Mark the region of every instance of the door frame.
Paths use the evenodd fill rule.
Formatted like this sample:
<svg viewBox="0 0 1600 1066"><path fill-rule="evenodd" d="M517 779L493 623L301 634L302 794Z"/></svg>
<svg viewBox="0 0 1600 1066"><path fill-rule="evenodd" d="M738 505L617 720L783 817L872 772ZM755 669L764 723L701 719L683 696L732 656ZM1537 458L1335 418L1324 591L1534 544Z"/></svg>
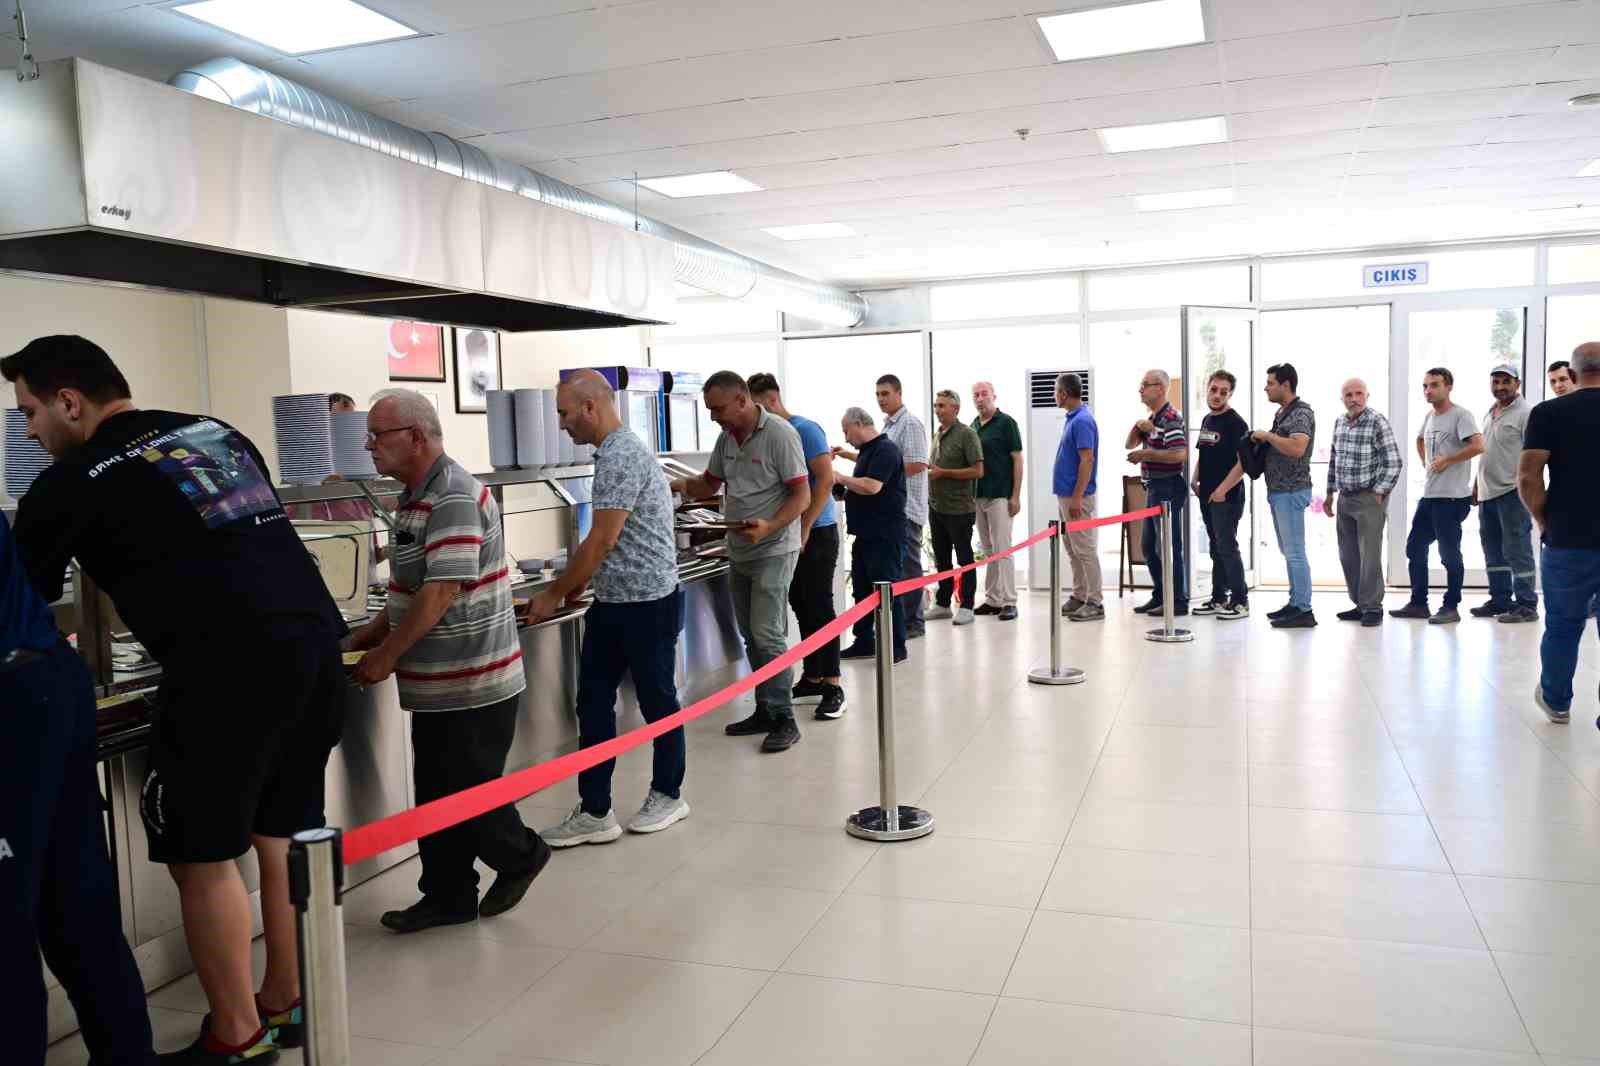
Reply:
<svg viewBox="0 0 1600 1066"><path fill-rule="evenodd" d="M1190 410L1198 383L1191 372L1195 364L1190 358L1191 312L1218 313L1225 317L1246 321L1249 334L1249 346L1244 374L1235 374L1246 397L1247 410L1242 413L1247 423L1254 429L1255 405L1256 350L1258 339L1259 310L1250 306L1208 304L1186 304L1179 307L1180 353L1180 377L1184 390L1180 411L1193 463L1186 464L1185 479L1192 481L1197 462L1194 449L1202 415L1191 421ZM1246 588L1254 588L1256 581L1255 555L1258 525L1255 502L1255 482L1246 478L1246 508L1242 532L1249 546L1244 552ZM1198 594L1195 586L1196 560L1193 511L1197 511L1202 501L1195 499L1193 508L1186 507L1183 519L1186 570L1191 600ZM1234 397L1236 410L1241 391L1236 387Z"/></svg>

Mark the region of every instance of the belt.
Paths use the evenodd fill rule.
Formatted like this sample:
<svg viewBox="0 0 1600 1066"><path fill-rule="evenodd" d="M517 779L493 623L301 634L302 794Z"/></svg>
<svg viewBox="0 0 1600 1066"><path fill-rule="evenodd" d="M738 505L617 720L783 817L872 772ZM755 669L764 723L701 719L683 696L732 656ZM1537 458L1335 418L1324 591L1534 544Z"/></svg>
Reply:
<svg viewBox="0 0 1600 1066"><path fill-rule="evenodd" d="M0 673L8 673L19 669L24 666L45 658L47 653L33 649L18 648L0 657Z"/></svg>

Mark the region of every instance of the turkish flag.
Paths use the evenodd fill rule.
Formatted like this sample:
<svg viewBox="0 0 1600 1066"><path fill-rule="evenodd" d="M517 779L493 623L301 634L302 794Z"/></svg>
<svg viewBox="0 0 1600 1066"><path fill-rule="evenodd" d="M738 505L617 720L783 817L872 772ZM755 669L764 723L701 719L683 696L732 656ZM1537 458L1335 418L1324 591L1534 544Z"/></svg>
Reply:
<svg viewBox="0 0 1600 1066"><path fill-rule="evenodd" d="M443 358L443 327L419 322L400 320L391 323L388 339L389 378L401 380L407 379L441 381L445 380L445 370Z"/></svg>

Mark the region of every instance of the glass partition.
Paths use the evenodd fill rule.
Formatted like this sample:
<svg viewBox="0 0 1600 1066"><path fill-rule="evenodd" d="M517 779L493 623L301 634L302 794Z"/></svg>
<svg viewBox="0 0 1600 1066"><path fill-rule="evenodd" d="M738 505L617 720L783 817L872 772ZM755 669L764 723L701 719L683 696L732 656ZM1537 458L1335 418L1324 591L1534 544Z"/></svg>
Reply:
<svg viewBox="0 0 1600 1066"><path fill-rule="evenodd" d="M843 445L840 423L845 410L854 405L866 409L881 429L882 417L875 399L876 378L890 372L901 378L904 403L927 425L931 419L930 395L924 370L922 333L913 332L805 339L787 341L787 380L780 382L788 410L819 422L831 443Z"/></svg>

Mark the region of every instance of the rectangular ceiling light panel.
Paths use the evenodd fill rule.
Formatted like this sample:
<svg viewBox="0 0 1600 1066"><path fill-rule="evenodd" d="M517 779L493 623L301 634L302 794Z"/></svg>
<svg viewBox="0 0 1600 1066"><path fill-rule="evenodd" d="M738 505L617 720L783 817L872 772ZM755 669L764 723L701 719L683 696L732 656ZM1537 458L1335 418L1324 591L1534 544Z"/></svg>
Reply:
<svg viewBox="0 0 1600 1066"><path fill-rule="evenodd" d="M296 55L417 36L418 31L351 0L202 0L174 5L171 10L290 55Z"/></svg>
<svg viewBox="0 0 1600 1066"><path fill-rule="evenodd" d="M856 236L856 232L846 224L834 222L828 222L768 228L764 231L783 240L801 240L839 238Z"/></svg>
<svg viewBox="0 0 1600 1066"><path fill-rule="evenodd" d="M640 185L665 196L677 198L741 193L762 190L760 186L727 170L638 180Z"/></svg>
<svg viewBox="0 0 1600 1066"><path fill-rule="evenodd" d="M1150 0L1143 2L1095 8L1038 17L1038 25L1059 62L1173 47L1203 42L1206 38L1200 0Z"/></svg>
<svg viewBox="0 0 1600 1066"><path fill-rule="evenodd" d="M1225 206L1234 203L1234 190L1230 187L1169 193L1141 195L1135 198L1138 211L1158 211Z"/></svg>
<svg viewBox="0 0 1600 1066"><path fill-rule="evenodd" d="M1170 122L1103 128L1098 131L1105 152L1114 153L1163 149L1226 142L1228 138L1226 118L1220 115L1203 118Z"/></svg>

